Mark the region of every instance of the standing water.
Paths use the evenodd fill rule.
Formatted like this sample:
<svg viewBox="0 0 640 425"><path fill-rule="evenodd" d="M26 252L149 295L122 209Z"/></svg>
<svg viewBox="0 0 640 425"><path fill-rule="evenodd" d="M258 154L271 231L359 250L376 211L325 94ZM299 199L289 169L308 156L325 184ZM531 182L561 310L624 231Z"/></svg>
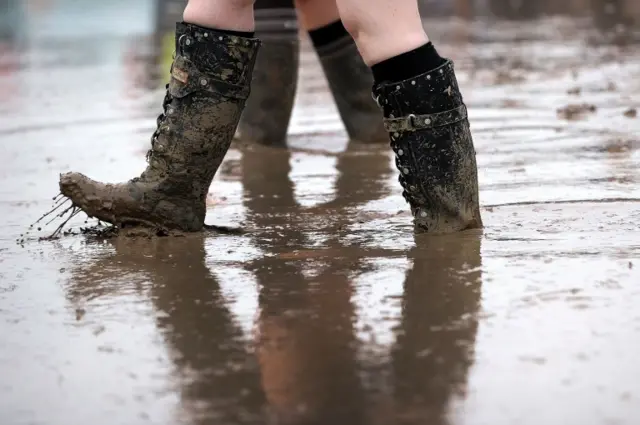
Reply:
<svg viewBox="0 0 640 425"><path fill-rule="evenodd" d="M432 10L475 18L470 22L448 17L424 23L439 49L456 62L476 144L485 230L446 236L415 237L388 146L365 147L349 144L314 53L305 38L298 95L287 149L234 145L210 188L207 223L243 228L243 233L166 238L123 238L100 240L80 235L38 242L51 228L23 233L51 205L60 173L77 169L99 180L122 181L140 173L162 99L169 31L150 1L54 2L3 0L0 52L0 212L0 408L3 424L71 425L76 424L458 424L637 424L640 420L640 230L640 117L640 52L634 26L640 14L633 2L566 2L565 11L555 2L442 2ZM577 17L542 17L547 13L579 12ZM68 226L77 229L86 219L78 215Z"/></svg>

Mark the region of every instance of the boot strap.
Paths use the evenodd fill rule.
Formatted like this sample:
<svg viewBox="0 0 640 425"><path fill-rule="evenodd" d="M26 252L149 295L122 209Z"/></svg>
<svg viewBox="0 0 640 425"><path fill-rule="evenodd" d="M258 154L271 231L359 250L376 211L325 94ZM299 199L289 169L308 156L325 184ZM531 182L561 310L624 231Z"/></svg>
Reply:
<svg viewBox="0 0 640 425"><path fill-rule="evenodd" d="M169 86L169 91L172 96L176 98L182 98L194 92L203 91L224 96L230 98L246 100L250 93L250 85L246 84L240 85L221 80L218 76L206 74L200 71L192 61L181 55L177 55L171 67L171 80Z"/></svg>
<svg viewBox="0 0 640 425"><path fill-rule="evenodd" d="M464 104L456 108L451 110L433 114L416 115L414 114L399 118L384 118L384 126L387 132L392 133L399 132L414 131L442 126L452 124L463 120L467 118L467 110Z"/></svg>

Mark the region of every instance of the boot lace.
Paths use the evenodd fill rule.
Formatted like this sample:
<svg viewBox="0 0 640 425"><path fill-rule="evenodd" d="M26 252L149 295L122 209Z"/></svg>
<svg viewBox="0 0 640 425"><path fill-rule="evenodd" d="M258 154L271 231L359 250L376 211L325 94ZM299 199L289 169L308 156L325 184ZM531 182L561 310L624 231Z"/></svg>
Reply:
<svg viewBox="0 0 640 425"><path fill-rule="evenodd" d="M146 154L146 160L149 165L148 169L144 172L141 177L147 176L151 170L161 173L164 173L166 168L163 158L165 155L164 149L160 150L156 147L158 137L162 131L162 126L167 119L168 109L170 104L173 99L169 91L169 84L166 84L165 89L166 89L166 93L162 103L163 110L156 119L156 128L151 137L151 147Z"/></svg>

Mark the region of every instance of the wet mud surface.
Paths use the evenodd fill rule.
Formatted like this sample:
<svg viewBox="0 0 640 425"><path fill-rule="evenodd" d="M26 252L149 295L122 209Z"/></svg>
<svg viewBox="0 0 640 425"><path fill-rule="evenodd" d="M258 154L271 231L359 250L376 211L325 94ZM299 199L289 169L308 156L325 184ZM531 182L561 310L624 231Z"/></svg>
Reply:
<svg viewBox="0 0 640 425"><path fill-rule="evenodd" d="M242 233L193 235L187 237L98 239L79 235L52 241L15 241L51 204L60 174L75 169L97 179L119 181L140 173L163 93L160 84L148 84L157 67L150 60L148 30L142 26L129 35L36 37L19 50L5 41L0 62L0 271L0 407L5 424L373 424L636 424L640 419L640 312L640 186L640 119L628 111L640 107L640 57L637 47L591 43L588 31L575 22L550 19L541 23L495 26L481 32L460 24L453 33L434 25L433 37L456 62L477 148L484 229L445 237L414 236L389 147L349 145L315 57L306 46L288 149L234 145L211 186L207 223L244 229ZM70 227L84 226L84 218L77 216Z"/></svg>

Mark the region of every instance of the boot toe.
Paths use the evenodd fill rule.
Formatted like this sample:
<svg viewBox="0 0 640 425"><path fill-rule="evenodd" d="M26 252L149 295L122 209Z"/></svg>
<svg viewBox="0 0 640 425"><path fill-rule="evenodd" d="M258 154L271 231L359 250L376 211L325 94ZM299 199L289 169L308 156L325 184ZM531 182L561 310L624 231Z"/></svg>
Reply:
<svg viewBox="0 0 640 425"><path fill-rule="evenodd" d="M61 174L59 184L60 190L62 194L70 199L73 203L82 208L88 205L95 196L97 183L81 173L70 172L70 173Z"/></svg>
<svg viewBox="0 0 640 425"><path fill-rule="evenodd" d="M60 175L59 185L60 191L63 195L71 200L75 205L82 206L85 202L84 196L82 188L87 180L89 180L86 176L80 173L71 172Z"/></svg>
<svg viewBox="0 0 640 425"><path fill-rule="evenodd" d="M114 223L115 219L114 215L110 213L110 206L112 206L112 202L104 196L105 193L104 189L105 185L95 181L80 173L71 172L69 173L61 174L59 184L60 190L63 195L71 200L74 205L81 209L90 217L94 217L107 222ZM99 196L101 192L103 196Z"/></svg>

